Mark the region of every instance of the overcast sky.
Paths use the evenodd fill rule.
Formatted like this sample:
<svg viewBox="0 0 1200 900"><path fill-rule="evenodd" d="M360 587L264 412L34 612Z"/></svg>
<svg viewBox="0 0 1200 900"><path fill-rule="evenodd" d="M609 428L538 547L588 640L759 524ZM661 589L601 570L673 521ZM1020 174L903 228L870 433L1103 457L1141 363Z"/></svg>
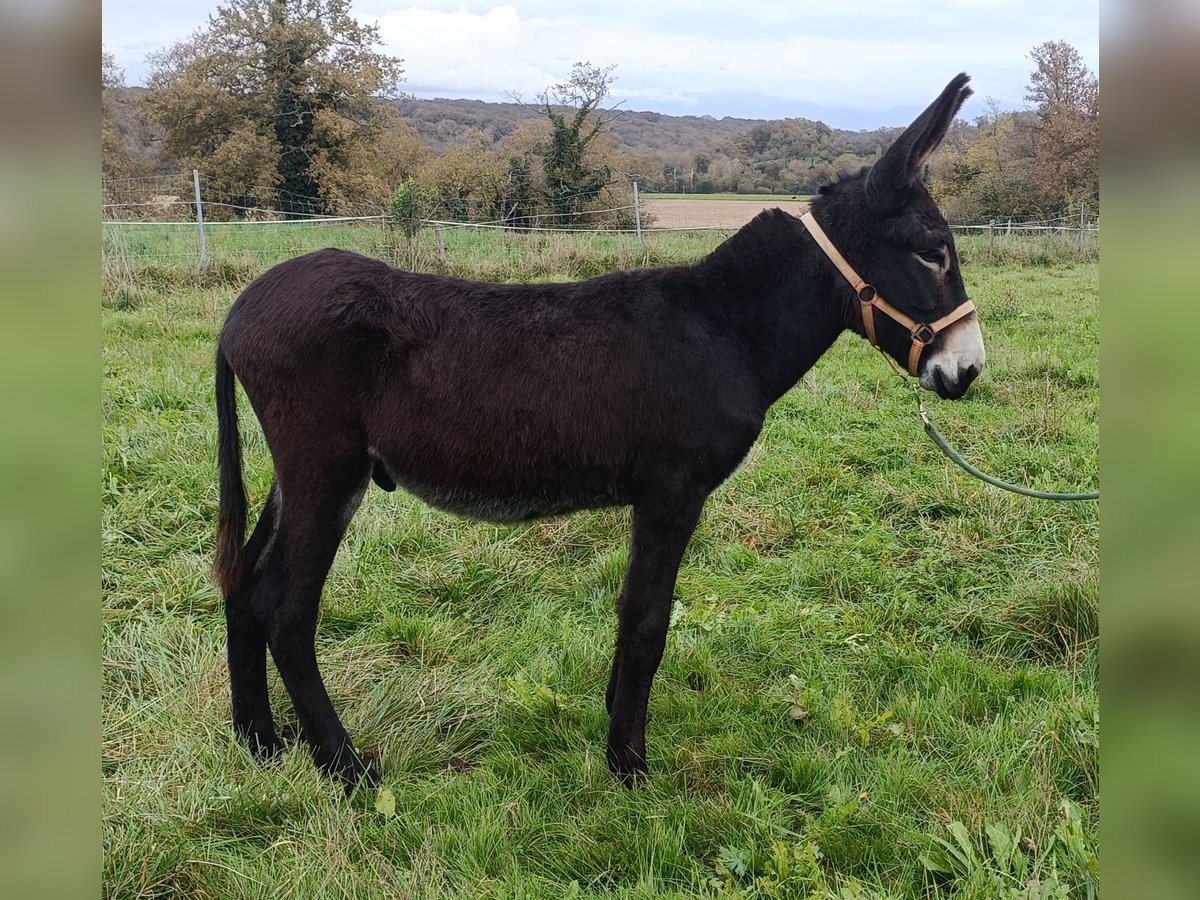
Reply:
<svg viewBox="0 0 1200 900"><path fill-rule="evenodd" d="M531 98L547 86L564 79L575 61L617 65L613 94L624 108L668 113L757 118L804 116L838 127L861 128L906 124L959 70L971 73L976 94L961 113L968 120L982 111L984 97L993 96L1007 109L1021 108L1032 65L1028 52L1040 42L1063 39L1075 47L1093 72L1099 69L1099 0L645 0L590 0L584 4L552 0L514 0L505 4L483 0L351 0L358 19L379 25L386 52L404 59L404 91L416 96L505 100L510 91ZM105 48L113 53L129 84L143 84L148 70L146 54L183 40L204 25L217 0L106 0L102 8Z"/></svg>

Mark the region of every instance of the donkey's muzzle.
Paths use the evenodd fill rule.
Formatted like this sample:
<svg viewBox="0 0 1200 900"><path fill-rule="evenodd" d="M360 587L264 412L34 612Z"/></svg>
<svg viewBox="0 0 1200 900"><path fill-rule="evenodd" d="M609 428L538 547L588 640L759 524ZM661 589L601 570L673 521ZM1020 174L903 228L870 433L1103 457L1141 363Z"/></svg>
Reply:
<svg viewBox="0 0 1200 900"><path fill-rule="evenodd" d="M958 399L964 395L971 384L983 370L986 356L982 336L976 315L971 314L946 329L920 360L919 379L923 388L936 392L943 399Z"/></svg>
<svg viewBox="0 0 1200 900"><path fill-rule="evenodd" d="M980 371L980 367L974 364L958 368L957 372L950 372L940 364L935 364L930 367L932 371L930 378L932 388L942 399L957 399L963 396Z"/></svg>

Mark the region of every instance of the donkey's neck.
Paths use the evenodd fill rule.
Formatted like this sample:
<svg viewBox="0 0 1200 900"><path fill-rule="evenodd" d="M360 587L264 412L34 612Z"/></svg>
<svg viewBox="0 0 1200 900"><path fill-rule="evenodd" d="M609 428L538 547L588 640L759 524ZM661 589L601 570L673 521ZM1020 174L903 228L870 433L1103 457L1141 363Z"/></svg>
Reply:
<svg viewBox="0 0 1200 900"><path fill-rule="evenodd" d="M838 281L839 275L827 262L798 219L780 210L765 211L724 242L698 265L701 272L716 293L753 359L767 403L773 403L799 381L848 326L846 286Z"/></svg>

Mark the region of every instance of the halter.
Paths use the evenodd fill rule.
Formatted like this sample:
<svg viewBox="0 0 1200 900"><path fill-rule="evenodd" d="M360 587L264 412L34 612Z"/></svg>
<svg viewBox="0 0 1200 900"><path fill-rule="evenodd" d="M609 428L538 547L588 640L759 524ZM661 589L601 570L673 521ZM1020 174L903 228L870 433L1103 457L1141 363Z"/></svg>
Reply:
<svg viewBox="0 0 1200 900"><path fill-rule="evenodd" d="M922 351L933 341L938 333L975 310L973 302L967 299L947 315L931 323L919 323L886 302L873 286L864 281L836 248L810 212L803 214L800 220L826 255L835 265L855 290L861 306L862 318L867 337L873 347L880 348L875 335L874 312L878 310L908 330L912 340L908 361L908 373L916 377Z"/></svg>

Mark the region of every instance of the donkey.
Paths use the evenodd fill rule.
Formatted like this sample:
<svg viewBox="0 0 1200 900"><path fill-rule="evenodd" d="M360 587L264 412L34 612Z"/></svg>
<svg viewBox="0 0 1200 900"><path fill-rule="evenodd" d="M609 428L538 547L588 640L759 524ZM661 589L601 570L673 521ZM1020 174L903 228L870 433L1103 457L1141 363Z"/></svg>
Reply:
<svg viewBox="0 0 1200 900"><path fill-rule="evenodd" d="M952 234L920 177L970 90L960 73L873 165L824 188L802 220L776 209L765 211L695 265L621 271L574 284L502 285L405 272L350 252L326 249L279 264L252 282L234 303L219 336L216 364L220 497L215 574L225 601L233 719L238 733L263 757L282 749L268 700L265 653L269 647L317 766L347 786L378 781L377 767L360 757L334 709L319 672L314 644L320 598L335 552L371 480L387 492L402 487L441 510L492 522L517 522L616 505L633 507L628 567L619 597L616 645L605 700L610 717L606 755L610 770L628 785L647 775L645 724L651 684L663 654L677 572L707 496L734 472L759 434L767 411L848 328L905 365L924 387L948 399L962 396L985 363L981 332L961 278ZM272 454L275 477L248 543L234 377L243 384Z"/></svg>

